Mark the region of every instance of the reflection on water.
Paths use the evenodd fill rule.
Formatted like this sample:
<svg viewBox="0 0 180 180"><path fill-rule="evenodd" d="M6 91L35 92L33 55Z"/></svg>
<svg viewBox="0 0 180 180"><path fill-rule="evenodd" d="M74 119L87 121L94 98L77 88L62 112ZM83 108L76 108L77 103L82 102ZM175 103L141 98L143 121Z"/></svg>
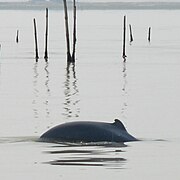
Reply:
<svg viewBox="0 0 180 180"><path fill-rule="evenodd" d="M127 79L127 75L126 62L123 62L123 71L122 69L123 77L123 84L122 91L123 103L121 111L121 113L124 117L125 119L126 117L125 113L126 111L128 106L127 101L127 94L128 96L127 87L127 83L128 85Z"/></svg>
<svg viewBox="0 0 180 180"><path fill-rule="evenodd" d="M39 96L38 83L38 78L39 74L37 68L38 68L38 64L37 61L34 65L33 69L34 71L34 76L33 83L34 93L33 91L34 95L34 98L32 104L33 104L33 108L34 118L38 118L39 116L39 114L38 109L36 105L37 105L37 100Z"/></svg>
<svg viewBox="0 0 180 180"><path fill-rule="evenodd" d="M127 160L125 158L121 157L123 154L122 148L127 147L123 145L125 144L120 144L117 146L109 145L103 144L105 145L97 146L93 145L89 146L84 146L78 145L80 146L66 145L55 146L49 147L52 149L48 151L45 152L53 155L53 159L55 158L57 159L53 160L46 162L51 165L68 166L93 166L91 167L104 166L110 168L122 169Z"/></svg>
<svg viewBox="0 0 180 180"><path fill-rule="evenodd" d="M40 77L39 77L40 75L38 71L38 63L37 61L34 65L34 69L33 67L34 73L33 87L34 89L34 96L33 103L32 103L34 106L33 110L34 112L34 118L39 118L39 114L38 109L39 109L38 104L39 103L38 101L40 94L39 90L40 86L40 85L42 82L39 83ZM46 105L45 112L46 110L46 117L49 117L50 112L49 109L49 104L50 90L49 83L50 79L49 78L49 74L50 74L48 70L49 63L47 61L44 68L45 72L45 79L44 81L46 97L43 103Z"/></svg>
<svg viewBox="0 0 180 180"><path fill-rule="evenodd" d="M63 113L63 117L64 115L66 119L73 117L79 117L80 112L80 108L78 104L80 100L79 99L79 93L78 86L77 84L78 80L76 76L75 65L75 63L69 63L67 64L66 73L66 78L64 84L64 88L65 102L63 103L65 112Z"/></svg>
<svg viewBox="0 0 180 180"><path fill-rule="evenodd" d="M49 84L50 80L49 76L50 74L48 69L49 67L49 63L47 62L44 63L46 64L43 64L39 62L35 62L34 64L33 71L34 75L33 76L33 94L34 96L32 102L33 115L34 119L38 120L41 119L50 119L49 101L50 97L50 89ZM37 133L37 128L38 130L39 125L36 125L35 129L36 129L35 133ZM37 124L40 122L38 121L35 123ZM41 66L42 65L44 66Z"/></svg>
<svg viewBox="0 0 180 180"><path fill-rule="evenodd" d="M47 98L45 101L46 109L46 116L48 119L50 114L49 107L49 98L48 97L50 97L50 93L49 82L50 81L49 77L49 73L48 68L49 64L47 60L46 63L46 64L44 69L46 73L45 84L47 96Z"/></svg>
<svg viewBox="0 0 180 180"><path fill-rule="evenodd" d="M110 166L110 163L112 163L111 167L114 163L120 163L125 161L125 159L123 158L81 158L83 159L79 158L80 159L74 158L76 159L62 160L58 160L50 162L51 165L63 165L67 166L69 165L74 166L72 165L77 166Z"/></svg>

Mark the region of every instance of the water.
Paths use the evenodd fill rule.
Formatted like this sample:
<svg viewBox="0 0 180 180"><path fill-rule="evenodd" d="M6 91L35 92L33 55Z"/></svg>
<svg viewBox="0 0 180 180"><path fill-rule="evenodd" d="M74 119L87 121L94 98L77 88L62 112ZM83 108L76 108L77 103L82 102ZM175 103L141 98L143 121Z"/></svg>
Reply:
<svg viewBox="0 0 180 180"><path fill-rule="evenodd" d="M50 11L49 44L49 60L45 63L44 58L45 11L6 11L0 10L0 41L1 45L0 58L0 115L1 119L0 134L0 146L1 168L0 179L70 179L74 178L83 179L174 179L178 179L180 175L179 171L180 157L179 149L180 145L179 123L180 91L180 61L180 38L179 34L180 24L178 20L180 16L180 11L139 10L123 11L78 11L78 29L77 62L75 66L71 65L67 68L64 29L63 11ZM143 141L121 144L89 144L85 146L74 144L55 144L38 142L38 137L49 128L61 123L76 120L94 120L112 122L116 118L121 119L130 133ZM128 24L132 25L134 41L131 45L127 42L127 62L123 64L122 55L122 23L123 15L127 15ZM36 17L37 21L40 56L39 62L35 62L33 28L32 18ZM147 37L148 26L152 27L152 41L148 44ZM14 43L17 28L20 35L18 44Z"/></svg>

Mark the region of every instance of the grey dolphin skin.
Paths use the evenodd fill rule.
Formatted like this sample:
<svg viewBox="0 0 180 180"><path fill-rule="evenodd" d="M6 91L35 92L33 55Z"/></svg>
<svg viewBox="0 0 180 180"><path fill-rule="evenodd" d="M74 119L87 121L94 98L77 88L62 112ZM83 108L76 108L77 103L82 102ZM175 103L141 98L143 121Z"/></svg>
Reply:
<svg viewBox="0 0 180 180"><path fill-rule="evenodd" d="M115 119L113 123L98 122L90 121L81 121L65 123L54 127L46 132L40 137L40 141L49 142L71 142L75 143L82 142L86 143L93 142L124 142L137 141L137 139L128 133L126 129L121 121L117 119Z"/></svg>

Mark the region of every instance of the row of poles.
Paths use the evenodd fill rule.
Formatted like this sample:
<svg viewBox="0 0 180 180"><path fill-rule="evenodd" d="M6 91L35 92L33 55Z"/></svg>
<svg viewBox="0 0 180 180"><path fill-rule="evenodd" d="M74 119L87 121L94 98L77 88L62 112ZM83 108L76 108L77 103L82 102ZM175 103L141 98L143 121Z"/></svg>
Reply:
<svg viewBox="0 0 180 180"><path fill-rule="evenodd" d="M126 16L124 16L123 21L123 45L122 56L125 63L126 61L126 56L127 58L126 51ZM130 23L129 25L130 39L130 43L132 43L133 39L132 28ZM151 39L151 27L149 27L148 30L148 40L150 43Z"/></svg>
<svg viewBox="0 0 180 180"><path fill-rule="evenodd" d="M48 44L48 8L46 8L46 24L45 39L45 49L44 58L47 62L48 58L48 49L47 51ZM37 31L36 23L36 20L35 18L33 19L34 29L35 44L35 56L37 62L39 58L38 48L38 44Z"/></svg>
<svg viewBox="0 0 180 180"><path fill-rule="evenodd" d="M69 30L68 13L67 8L67 4L66 0L63 0L64 5L65 21L66 36L67 54L67 62L75 62L75 58L76 44L77 39L76 36L76 2L77 1L73 0L73 42L72 47L73 45L72 54L71 52L70 45ZM48 8L46 8L46 22L45 39L45 47L44 58L47 62L48 58ZM34 27L35 46L35 56L37 62L39 58L38 49L38 42L37 31L36 20L34 17L33 21ZM17 43L17 38L16 41ZM20 32L16 32L18 33ZM18 34L17 35L18 38Z"/></svg>
<svg viewBox="0 0 180 180"><path fill-rule="evenodd" d="M73 41L72 46L73 48L71 53L70 45L69 30L68 13L67 8L67 4L66 0L63 0L64 5L65 21L66 38L67 54L67 62L70 63L72 62L73 63L75 62L76 40L77 42L76 33L76 0L73 0ZM48 19L48 8L46 8L46 21L45 40L45 47L44 58L47 62L48 58ZM126 56L127 58L126 51L126 16L124 16L123 25L123 45L122 56L125 63L126 61ZM33 19L34 27L35 46L35 56L37 62L39 58L38 49L38 43L36 23L36 19L35 18ZM129 23L130 37L130 44L133 40L132 28L130 24ZM149 27L148 30L148 40L150 43L151 39L151 27ZM18 37L19 31L17 30L16 42L18 43Z"/></svg>

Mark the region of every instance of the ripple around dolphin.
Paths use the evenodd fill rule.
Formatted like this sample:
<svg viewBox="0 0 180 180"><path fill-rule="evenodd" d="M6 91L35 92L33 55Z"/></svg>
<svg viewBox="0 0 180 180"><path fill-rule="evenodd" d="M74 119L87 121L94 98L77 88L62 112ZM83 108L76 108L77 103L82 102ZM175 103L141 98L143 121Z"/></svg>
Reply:
<svg viewBox="0 0 180 180"><path fill-rule="evenodd" d="M75 143L59 142L58 144L52 143L41 143L42 151L43 154L47 154L47 158L50 159L45 162L41 162L41 163L54 166L61 166L84 167L103 167L107 169L122 169L126 168L126 163L127 165L128 160L126 157L126 151L128 151L129 144L109 142L104 142L82 143ZM25 136L27 137L0 137L0 144L25 143L30 142L39 143L39 137L31 136L32 137ZM141 141L147 141L145 142L152 141L158 142L161 141L167 141L162 139L150 140L145 139Z"/></svg>
<svg viewBox="0 0 180 180"><path fill-rule="evenodd" d="M122 163L122 164L127 160L124 158L80 158L78 159L64 159L66 160L62 159L48 162L50 163L49 164L53 165L70 166L111 166L115 163Z"/></svg>
<svg viewBox="0 0 180 180"><path fill-rule="evenodd" d="M122 157L121 157L125 151L124 147L127 147L120 143L118 147L116 143L116 145L114 146L108 146L110 145L106 143L105 142L103 146L101 142L101 146L100 147L97 143L96 145L85 146L81 144L72 144L66 145L62 144L56 145L50 145L47 150L42 153L49 154L50 159L54 158L53 159L43 163L45 164L49 164L55 166L68 166L81 167L81 166L85 167L89 166L94 167L102 167L111 168L122 169L127 160L126 158Z"/></svg>
<svg viewBox="0 0 180 180"><path fill-rule="evenodd" d="M12 143L27 142L38 142L39 141L39 137L33 136L21 136L17 137L0 137L0 144L7 143Z"/></svg>

